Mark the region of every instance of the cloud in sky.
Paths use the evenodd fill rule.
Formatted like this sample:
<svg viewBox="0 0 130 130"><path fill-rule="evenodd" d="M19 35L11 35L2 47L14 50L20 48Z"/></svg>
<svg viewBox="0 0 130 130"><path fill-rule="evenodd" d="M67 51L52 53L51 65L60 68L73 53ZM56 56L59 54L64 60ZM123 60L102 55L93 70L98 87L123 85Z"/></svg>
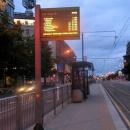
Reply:
<svg viewBox="0 0 130 130"><path fill-rule="evenodd" d="M79 6L80 8L80 16L81 28L81 32L100 31L108 31L112 30L116 31L117 39L117 41L119 37L119 33L127 19L130 24L130 19L128 20L130 16L129 12L130 6L130 0L121 1L121 0L92 0L37 0L37 3L41 5L41 7L47 8L60 7L64 7ZM103 73L102 70L101 66L105 66L105 70L103 70L104 72L109 70L115 70L119 68L119 60L109 60L107 64L104 63L104 59L102 60L92 60L91 57L121 57L125 54L127 41L128 42L130 39L130 26L128 25L127 24L128 28L124 29L124 31L120 40L117 44L112 54L109 54L111 51L115 38L115 34L113 33L100 33L91 34L85 33L84 36L84 41L85 51L84 49L85 56L95 64L95 68L97 73ZM78 57L81 57L81 40L69 41L67 39L67 43L73 48L75 52ZM26 11L25 10L22 6L22 2L18 0L14 0L15 4L15 11L22 12ZM113 37L100 37L103 36L111 36Z"/></svg>

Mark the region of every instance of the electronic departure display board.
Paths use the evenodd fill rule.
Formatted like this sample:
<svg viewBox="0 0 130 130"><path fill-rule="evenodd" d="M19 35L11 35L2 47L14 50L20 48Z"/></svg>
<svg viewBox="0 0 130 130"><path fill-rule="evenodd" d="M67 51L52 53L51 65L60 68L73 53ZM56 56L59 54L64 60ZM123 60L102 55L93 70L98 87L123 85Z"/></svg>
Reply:
<svg viewBox="0 0 130 130"><path fill-rule="evenodd" d="M59 40L76 39L80 39L80 20L79 7L65 7L63 8L49 8L41 9L41 38L43 38L45 40Z"/></svg>

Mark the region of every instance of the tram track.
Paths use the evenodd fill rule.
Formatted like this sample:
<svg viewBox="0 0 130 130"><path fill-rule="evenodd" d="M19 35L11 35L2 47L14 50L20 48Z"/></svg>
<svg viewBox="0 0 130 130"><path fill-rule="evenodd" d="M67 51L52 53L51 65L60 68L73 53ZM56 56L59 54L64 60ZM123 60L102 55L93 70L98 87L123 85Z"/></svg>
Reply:
<svg viewBox="0 0 130 130"><path fill-rule="evenodd" d="M121 87L116 86L115 82L114 84L110 82L108 82L104 83L106 82L102 83L102 86L103 84L105 90L107 94L111 100L116 109L123 120L127 126L129 130L130 130L130 94L122 89L121 88Z"/></svg>
<svg viewBox="0 0 130 130"><path fill-rule="evenodd" d="M122 107L129 113L130 113L130 107L129 109L128 105L124 104L124 102L120 100L119 101L119 96L118 98L119 94L115 95L113 93L113 89L111 88L105 88L106 90L113 99ZM117 88L116 90L120 92ZM114 91L115 91L115 90L114 89Z"/></svg>
<svg viewBox="0 0 130 130"><path fill-rule="evenodd" d="M130 94L129 94L126 92L118 88L114 87L113 86L112 84L111 87L112 85L111 90L112 91L116 92L114 94L116 95L113 95L116 99L119 104L125 109L126 109L127 112L130 113L130 102L129 104L130 98Z"/></svg>

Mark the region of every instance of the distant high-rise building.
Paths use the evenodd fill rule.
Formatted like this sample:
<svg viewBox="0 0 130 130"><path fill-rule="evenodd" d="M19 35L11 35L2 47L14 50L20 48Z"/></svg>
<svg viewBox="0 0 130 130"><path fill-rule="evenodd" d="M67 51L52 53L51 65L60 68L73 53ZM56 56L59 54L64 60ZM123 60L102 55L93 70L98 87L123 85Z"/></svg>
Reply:
<svg viewBox="0 0 130 130"><path fill-rule="evenodd" d="M13 1L14 0L0 0L0 15L1 15L3 11L7 11L8 14L11 21L13 21L14 8L15 8Z"/></svg>
<svg viewBox="0 0 130 130"><path fill-rule="evenodd" d="M17 24L21 24L21 28L23 32L23 37L27 38L30 37L34 36L34 18L32 14L28 15L26 13L22 13L16 12L14 14L14 23Z"/></svg>
<svg viewBox="0 0 130 130"><path fill-rule="evenodd" d="M7 1L6 8L7 11L11 19L13 19L14 9L15 8L13 0L5 0Z"/></svg>

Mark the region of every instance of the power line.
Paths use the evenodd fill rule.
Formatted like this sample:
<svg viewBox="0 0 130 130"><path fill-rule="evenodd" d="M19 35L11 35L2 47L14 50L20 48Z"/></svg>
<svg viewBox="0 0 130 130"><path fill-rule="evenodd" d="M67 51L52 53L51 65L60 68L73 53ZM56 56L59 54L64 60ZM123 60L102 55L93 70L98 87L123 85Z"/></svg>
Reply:
<svg viewBox="0 0 130 130"><path fill-rule="evenodd" d="M121 57L88 57L88 59L121 59Z"/></svg>
<svg viewBox="0 0 130 130"><path fill-rule="evenodd" d="M128 17L128 18L124 24L120 32L118 38L115 34L115 40L113 44L112 48L110 52L110 56L111 55L119 42L123 35L123 32L124 34L126 30L127 30L130 23L129 24L130 17Z"/></svg>
<svg viewBox="0 0 130 130"><path fill-rule="evenodd" d="M111 32L116 33L116 31L114 30L110 30L108 31L94 31L82 32L83 33L106 33L110 32L111 34Z"/></svg>
<svg viewBox="0 0 130 130"><path fill-rule="evenodd" d="M115 37L113 36L107 35L109 36L103 35L90 35L88 36L100 37Z"/></svg>
<svg viewBox="0 0 130 130"><path fill-rule="evenodd" d="M94 61L96 60L98 62L98 60L102 60L104 61L99 63L101 64L98 63L98 64L96 62L92 63L95 65L95 71L97 71L96 67L97 65L99 66L100 64L100 72L105 73L105 72L110 70L110 68L109 69L107 68L106 67L107 64L105 63L112 61L110 60L117 62L117 63L116 67L114 63L111 67L113 68L111 68L113 71L116 70L121 69L123 65L122 57L108 57L110 58L106 57L89 57L87 58L91 61L95 60ZM97 66L98 70L99 70L99 69Z"/></svg>
<svg viewBox="0 0 130 130"><path fill-rule="evenodd" d="M117 38L116 34L115 36L115 40L112 46L112 48L109 53L110 54L109 57L111 55L119 42L126 30L127 30L130 23L129 24L130 17L128 17L121 30Z"/></svg>
<svg viewBox="0 0 130 130"><path fill-rule="evenodd" d="M117 35L116 37L116 31L114 30L107 30L109 31L104 30L102 31L90 31L84 32L80 32L82 35L82 43L84 40L83 34L89 33L87 34L92 33L114 33L114 36L111 36L107 35L109 36L103 35L104 36L100 35L99 36L100 37L115 37L116 40ZM99 35L90 35L93 36L97 36ZM117 40L113 41L115 42Z"/></svg>
<svg viewBox="0 0 130 130"><path fill-rule="evenodd" d="M114 36L113 37L115 38L113 45L116 43L117 35L116 36L116 31L115 30L111 30L107 31L103 30L104 31L94 31L82 32L82 35L86 33L89 33L87 34L92 33L114 33ZM118 59L116 58L111 58L107 57L109 58L92 58L95 59L104 59L104 63L103 67L105 70L106 62L107 62L106 59ZM108 36L102 35L104 36L100 35L98 36L103 37L112 37L112 36ZM96 34L95 36L97 36ZM93 34L93 36L94 36L94 35ZM112 46L112 48L113 48L113 47ZM88 59L89 59L89 58L88 57Z"/></svg>
<svg viewBox="0 0 130 130"><path fill-rule="evenodd" d="M128 17L121 30L118 37L117 38L114 43L112 49L112 50L111 54L116 47L123 35L123 32L124 34L126 30L127 30L130 23L129 24L130 17Z"/></svg>

